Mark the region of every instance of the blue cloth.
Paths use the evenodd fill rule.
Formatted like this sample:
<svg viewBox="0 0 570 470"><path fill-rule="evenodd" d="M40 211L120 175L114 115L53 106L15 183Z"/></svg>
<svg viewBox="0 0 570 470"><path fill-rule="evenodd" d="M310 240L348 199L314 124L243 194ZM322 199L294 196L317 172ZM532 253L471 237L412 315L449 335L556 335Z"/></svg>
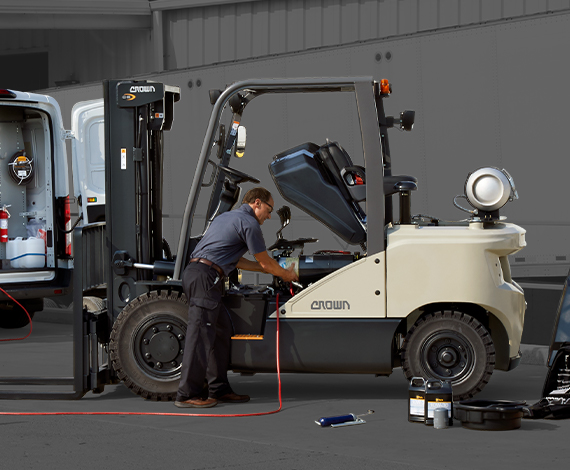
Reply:
<svg viewBox="0 0 570 470"><path fill-rule="evenodd" d="M236 266L240 258L248 251L253 255L267 250L260 225L255 217L253 209L247 204L243 204L240 208L221 214L215 218L191 255L192 258L204 258L216 264L223 269L227 276Z"/></svg>

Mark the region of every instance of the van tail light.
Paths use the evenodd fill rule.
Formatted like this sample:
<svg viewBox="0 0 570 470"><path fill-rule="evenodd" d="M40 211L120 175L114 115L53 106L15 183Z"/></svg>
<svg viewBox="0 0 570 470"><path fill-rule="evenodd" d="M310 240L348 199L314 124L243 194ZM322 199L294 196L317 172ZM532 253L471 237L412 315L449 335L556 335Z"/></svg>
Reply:
<svg viewBox="0 0 570 470"><path fill-rule="evenodd" d="M70 233L71 229L71 215L69 195L65 197L64 209L65 231L69 233L65 233L65 255L71 256L71 246L72 234Z"/></svg>
<svg viewBox="0 0 570 470"><path fill-rule="evenodd" d="M4 99L7 98L12 99L17 97L17 96L13 91L6 89L0 89L0 99Z"/></svg>

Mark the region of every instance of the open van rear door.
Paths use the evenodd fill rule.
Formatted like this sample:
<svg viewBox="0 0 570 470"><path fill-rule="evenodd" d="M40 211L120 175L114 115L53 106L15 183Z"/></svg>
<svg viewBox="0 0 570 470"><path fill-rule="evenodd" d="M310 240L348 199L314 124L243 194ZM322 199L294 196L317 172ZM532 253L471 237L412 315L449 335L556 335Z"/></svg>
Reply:
<svg viewBox="0 0 570 470"><path fill-rule="evenodd" d="M104 149L104 108L102 99L88 101L80 102L73 106L71 119L74 138L72 142L72 161L74 194L80 204L84 224L105 220L105 172Z"/></svg>
<svg viewBox="0 0 570 470"><path fill-rule="evenodd" d="M0 327L13 328L23 326L29 321L22 309L12 302L12 298L19 300L31 314L43 308L43 298L66 294L70 284L72 264L68 214L69 196L68 166L64 139L65 135L59 104L49 96L10 90L0 90L0 207L2 223L0 245Z"/></svg>

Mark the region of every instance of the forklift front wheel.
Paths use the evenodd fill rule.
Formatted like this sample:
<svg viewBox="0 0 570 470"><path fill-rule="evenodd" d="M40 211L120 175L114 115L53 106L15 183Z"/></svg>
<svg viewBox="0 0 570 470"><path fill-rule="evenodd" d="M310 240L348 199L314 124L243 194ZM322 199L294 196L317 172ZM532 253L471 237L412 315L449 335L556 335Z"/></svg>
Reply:
<svg viewBox="0 0 570 470"><path fill-rule="evenodd" d="M454 400L468 399L483 389L490 379L495 366L495 348L490 334L478 320L464 313L452 311L444 311L428 314L420 318L409 331L404 341L402 349L402 361L404 374L407 379L421 376L427 379L437 379L452 382Z"/></svg>
<svg viewBox="0 0 570 470"><path fill-rule="evenodd" d="M177 292L154 291L140 296L128 304L119 315L112 328L110 346L110 358L117 375L131 391L147 399L158 401L170 401L175 399L179 383L187 321L187 303L184 295Z"/></svg>

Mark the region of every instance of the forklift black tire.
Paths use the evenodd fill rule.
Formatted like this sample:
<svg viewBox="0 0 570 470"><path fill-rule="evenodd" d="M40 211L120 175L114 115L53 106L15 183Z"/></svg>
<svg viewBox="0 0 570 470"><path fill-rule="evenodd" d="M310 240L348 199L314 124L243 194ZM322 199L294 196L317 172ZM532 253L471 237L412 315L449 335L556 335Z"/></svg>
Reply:
<svg viewBox="0 0 570 470"><path fill-rule="evenodd" d="M112 365L118 377L130 390L146 399L157 401L171 401L175 399L179 383L187 321L188 309L185 295L175 291L155 291L142 295L128 304L119 315L113 326L110 339L109 352Z"/></svg>
<svg viewBox="0 0 570 470"><path fill-rule="evenodd" d="M19 301L26 309L29 314L29 319L25 311L19 306L11 302L8 304L4 304L0 305L0 328L5 329L16 329L25 327L30 324L30 318L33 318L36 310L33 309L31 305L29 305L24 301Z"/></svg>
<svg viewBox="0 0 570 470"><path fill-rule="evenodd" d="M428 314L418 319L405 338L402 349L402 366L405 377L409 380L413 377L424 377L424 379L438 379L444 381L451 381L455 401L469 398L480 392L489 381L495 367L495 349L490 333L478 320L462 312L450 311L442 311Z"/></svg>

